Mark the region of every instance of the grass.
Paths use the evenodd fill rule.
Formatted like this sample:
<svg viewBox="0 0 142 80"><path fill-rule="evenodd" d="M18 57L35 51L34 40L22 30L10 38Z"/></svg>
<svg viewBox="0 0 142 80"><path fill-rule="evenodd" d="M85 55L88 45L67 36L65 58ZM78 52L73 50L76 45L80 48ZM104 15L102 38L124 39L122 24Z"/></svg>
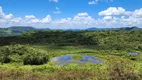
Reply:
<svg viewBox="0 0 142 80"><path fill-rule="evenodd" d="M80 64L82 65L73 64L65 66L57 66L54 64L50 62L47 63L43 65L24 65L21 63L14 63L4 64L0 64L0 79L7 80L14 80L12 79L19 80L91 80L102 80L107 79L112 80L126 80L126 78L136 80L140 78L142 78L142 67L141 69L142 63L141 59L142 55L142 51L137 51L140 55L135 57L138 59L134 60L130 60L130 59L127 53L130 51L112 50L97 50L94 48L88 48L81 46L65 46L41 45L28 45L30 46L40 50L47 51L50 58L51 60L51 58L63 55L70 54L77 54L77 55L73 57L76 59L81 59L80 54L84 54L94 56L104 60L105 61L104 64L94 64L96 65L90 64ZM115 79L114 78L115 75Z"/></svg>
<svg viewBox="0 0 142 80"><path fill-rule="evenodd" d="M82 60L83 58L83 56L79 55L74 55L71 57L75 60Z"/></svg>

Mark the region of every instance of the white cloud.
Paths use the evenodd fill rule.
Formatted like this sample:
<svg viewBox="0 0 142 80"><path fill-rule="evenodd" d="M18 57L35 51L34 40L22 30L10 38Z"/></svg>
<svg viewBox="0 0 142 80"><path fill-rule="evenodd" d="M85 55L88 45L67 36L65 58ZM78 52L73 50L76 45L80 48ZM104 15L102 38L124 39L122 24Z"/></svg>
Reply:
<svg viewBox="0 0 142 80"><path fill-rule="evenodd" d="M128 15L128 16L132 14L131 13L130 11L124 11L126 10L121 7L115 8L117 7L111 7L106 10L99 12L99 15L102 16L115 16Z"/></svg>
<svg viewBox="0 0 142 80"><path fill-rule="evenodd" d="M138 10L135 10L133 13L133 17L140 18L142 18L142 8Z"/></svg>
<svg viewBox="0 0 142 80"><path fill-rule="evenodd" d="M32 18L31 23L39 23L41 21L38 19L33 19Z"/></svg>
<svg viewBox="0 0 142 80"><path fill-rule="evenodd" d="M56 10L59 10L58 6L57 8L56 6Z"/></svg>
<svg viewBox="0 0 142 80"><path fill-rule="evenodd" d="M52 13L56 14L60 14L62 12L58 11L55 11Z"/></svg>
<svg viewBox="0 0 142 80"><path fill-rule="evenodd" d="M13 14L7 14L9 15L5 15L5 19L10 19L14 18Z"/></svg>
<svg viewBox="0 0 142 80"><path fill-rule="evenodd" d="M89 15L87 12L82 12L84 13L79 13L75 16L72 18L64 18L56 20L52 22L54 25L55 26L61 26L67 29L68 29L71 28L69 29L74 28L83 28L87 27L92 26L95 24L95 20L90 16Z"/></svg>
<svg viewBox="0 0 142 80"><path fill-rule="evenodd" d="M17 25L18 26L23 26L27 25L36 27L47 28L47 26L52 29L58 28L62 29L81 28L96 27L109 27L113 28L127 26L137 26L141 27L142 25L142 8L132 11L128 11L121 7L111 7L105 10L98 13L99 14L98 19L96 19L91 16L86 12L81 13L77 13L74 17L70 17L52 20L51 16L49 15L48 15L44 18L37 18L36 16L32 15L27 15L23 17L16 17L12 14L5 14L2 9L2 7L0 7L0 27L8 27ZM58 9L57 11L59 11ZM104 17L101 17L102 16Z"/></svg>
<svg viewBox="0 0 142 80"><path fill-rule="evenodd" d="M2 11L2 7L0 7L0 27L8 27L17 25L20 26L21 25L22 26L27 25L31 25L36 26L38 24L47 24L51 22L51 20L52 20L50 15L48 15L44 18L40 18L42 19L38 18L37 18L33 15L27 15L24 17L23 18L19 17L14 17L14 15L12 14L7 14L9 15L4 14L3 9Z"/></svg>
<svg viewBox="0 0 142 80"><path fill-rule="evenodd" d="M111 20L112 18L112 16L106 16L102 19L107 20Z"/></svg>
<svg viewBox="0 0 142 80"><path fill-rule="evenodd" d="M7 23L6 22L6 20L4 19L0 19L0 25L3 24Z"/></svg>
<svg viewBox="0 0 142 80"><path fill-rule="evenodd" d="M51 20L52 20L50 15L47 15L45 18L41 19L39 19L35 17L29 17L24 20L23 18L23 22L30 24L37 24L35 23L42 24L47 24L51 22Z"/></svg>
<svg viewBox="0 0 142 80"><path fill-rule="evenodd" d="M48 1L56 2L57 4L58 0L50 0Z"/></svg>
<svg viewBox="0 0 142 80"><path fill-rule="evenodd" d="M20 18L15 18L10 20L13 22L18 23L22 21L22 19Z"/></svg>
<svg viewBox="0 0 142 80"><path fill-rule="evenodd" d="M78 13L73 19L73 23L78 24L88 25L92 25L92 24L95 20L90 16L89 16L87 12L83 12L85 13Z"/></svg>
<svg viewBox="0 0 142 80"><path fill-rule="evenodd" d="M55 20L53 23L57 24L55 23L60 24L70 23L72 20L72 18L61 18L63 19L61 19Z"/></svg>
<svg viewBox="0 0 142 80"><path fill-rule="evenodd" d="M51 17L52 16L48 15L39 22L43 23L47 23L51 22Z"/></svg>
<svg viewBox="0 0 142 80"><path fill-rule="evenodd" d="M58 7L54 8L57 10L52 13L56 14L61 14L61 12Z"/></svg>
<svg viewBox="0 0 142 80"><path fill-rule="evenodd" d="M91 1L87 3L91 5L92 4L98 4L98 1L100 0L94 0L96 1Z"/></svg>
<svg viewBox="0 0 142 80"><path fill-rule="evenodd" d="M84 13L78 13L77 16L82 17L88 16L88 13L86 12L82 12Z"/></svg>
<svg viewBox="0 0 142 80"><path fill-rule="evenodd" d="M3 18L5 14L4 15L1 5L0 7L0 18Z"/></svg>
<svg viewBox="0 0 142 80"><path fill-rule="evenodd" d="M33 15L26 15L25 18L28 19L37 18Z"/></svg>
<svg viewBox="0 0 142 80"><path fill-rule="evenodd" d="M93 0L88 2L89 5L98 4L100 2L113 2L113 0Z"/></svg>

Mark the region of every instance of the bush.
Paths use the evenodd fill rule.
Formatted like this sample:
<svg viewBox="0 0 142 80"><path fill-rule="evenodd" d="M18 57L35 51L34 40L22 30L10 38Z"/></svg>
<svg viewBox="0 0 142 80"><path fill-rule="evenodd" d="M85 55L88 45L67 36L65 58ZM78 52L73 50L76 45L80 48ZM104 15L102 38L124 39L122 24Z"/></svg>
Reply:
<svg viewBox="0 0 142 80"><path fill-rule="evenodd" d="M0 48L0 62L3 63L18 62L23 62L26 66L27 64L34 65L38 65L46 63L48 61L48 57L47 53L43 52L45 51L35 50L34 48L26 46L27 45L23 45L15 44L17 45L13 45L5 46Z"/></svg>
<svg viewBox="0 0 142 80"><path fill-rule="evenodd" d="M110 72L110 80L140 80L142 77L140 73L138 73L134 72L132 64L129 62L119 61L121 62L117 62L113 63L112 67L109 67L110 69L109 68Z"/></svg>
<svg viewBox="0 0 142 80"><path fill-rule="evenodd" d="M35 51L31 52L30 54L25 55L24 60L23 58L24 65L29 65L27 64L34 65L38 65L46 63L48 60L48 59L47 55L43 52L44 53L40 52L33 52Z"/></svg>

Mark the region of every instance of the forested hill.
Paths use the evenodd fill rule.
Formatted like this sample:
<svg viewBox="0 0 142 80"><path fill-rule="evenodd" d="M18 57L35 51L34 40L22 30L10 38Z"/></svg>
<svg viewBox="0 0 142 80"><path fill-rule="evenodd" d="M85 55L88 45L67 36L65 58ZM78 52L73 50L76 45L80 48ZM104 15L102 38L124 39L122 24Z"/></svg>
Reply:
<svg viewBox="0 0 142 80"><path fill-rule="evenodd" d="M36 30L42 30L44 29L37 29L33 27L29 26L11 26L13 27L5 28L0 28L0 36L14 36L19 35L25 32ZM44 30L49 30L48 28Z"/></svg>
<svg viewBox="0 0 142 80"><path fill-rule="evenodd" d="M32 31L24 33L21 35L13 37L0 37L0 45L6 45L15 43L24 44L44 44L61 45L93 45L97 47L95 48L104 49L126 49L138 49L142 50L142 30L135 30L131 31L123 30L118 30L98 31L72 31L50 30L51 31L46 30L42 30L40 31Z"/></svg>
<svg viewBox="0 0 142 80"><path fill-rule="evenodd" d="M85 29L91 31L106 30L142 30L142 28L139 28L135 26L131 27L127 27L117 28L96 28L94 27L90 28Z"/></svg>
<svg viewBox="0 0 142 80"><path fill-rule="evenodd" d="M35 30L35 28L28 26L14 26L7 28L9 29L16 33L20 33L29 31L34 30Z"/></svg>
<svg viewBox="0 0 142 80"><path fill-rule="evenodd" d="M0 36L14 36L19 35L24 32L35 30L35 28L28 26L11 26L13 27L5 28L0 28Z"/></svg>
<svg viewBox="0 0 142 80"><path fill-rule="evenodd" d="M29 26L11 26L13 27L5 28L0 28L0 36L16 36L21 34L25 32L36 30L52 30L48 28L40 28L40 29ZM142 28L135 27L131 27L117 28L97 28L93 27L91 28L84 29L82 30L91 31L100 31L104 30L102 31L113 30L130 30L128 31L135 30L142 30ZM68 30L63 30L66 31L82 31L79 29L70 29Z"/></svg>

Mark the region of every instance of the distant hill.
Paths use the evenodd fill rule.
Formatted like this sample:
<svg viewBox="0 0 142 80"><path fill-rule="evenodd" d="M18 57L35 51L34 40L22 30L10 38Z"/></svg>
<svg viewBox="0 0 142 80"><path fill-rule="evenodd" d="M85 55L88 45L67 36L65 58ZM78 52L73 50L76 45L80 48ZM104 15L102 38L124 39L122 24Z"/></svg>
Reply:
<svg viewBox="0 0 142 80"><path fill-rule="evenodd" d="M0 28L0 36L13 36L20 35L22 33L30 31L39 30L51 30L48 28L42 28L38 29L40 28L36 28L29 26L10 26L12 27L4 28Z"/></svg>
<svg viewBox="0 0 142 80"><path fill-rule="evenodd" d="M100 28L91 27L93 28L88 28L85 30L98 30Z"/></svg>
<svg viewBox="0 0 142 80"><path fill-rule="evenodd" d="M36 30L52 30L48 28L39 28L37 29L36 27Z"/></svg>
<svg viewBox="0 0 142 80"><path fill-rule="evenodd" d="M11 32L20 33L25 32L33 30L37 30L35 28L28 26L14 26L7 28L13 31Z"/></svg>
<svg viewBox="0 0 142 80"><path fill-rule="evenodd" d="M85 29L91 31L102 30L142 30L142 28L140 28L133 26L135 27L129 27L117 28L96 28L94 27L90 28Z"/></svg>
<svg viewBox="0 0 142 80"><path fill-rule="evenodd" d="M134 27L123 27L125 28L120 28L120 30L142 30L142 28Z"/></svg>
<svg viewBox="0 0 142 80"><path fill-rule="evenodd" d="M37 30L35 28L28 26L11 26L13 27L5 28L0 28L0 36L14 36L19 35L24 32L32 31L33 30Z"/></svg>
<svg viewBox="0 0 142 80"><path fill-rule="evenodd" d="M51 30L48 28L36 28L29 26L12 26L8 28L0 28L0 36L13 36L20 35L22 33L35 30ZM97 28L93 27L85 29L68 29L64 31L78 31L82 30L93 31L106 30L142 30L142 28L139 28L135 26L134 27L130 27L116 28ZM56 29L56 30L60 30L59 29ZM61 30L62 30L64 29L60 29Z"/></svg>

